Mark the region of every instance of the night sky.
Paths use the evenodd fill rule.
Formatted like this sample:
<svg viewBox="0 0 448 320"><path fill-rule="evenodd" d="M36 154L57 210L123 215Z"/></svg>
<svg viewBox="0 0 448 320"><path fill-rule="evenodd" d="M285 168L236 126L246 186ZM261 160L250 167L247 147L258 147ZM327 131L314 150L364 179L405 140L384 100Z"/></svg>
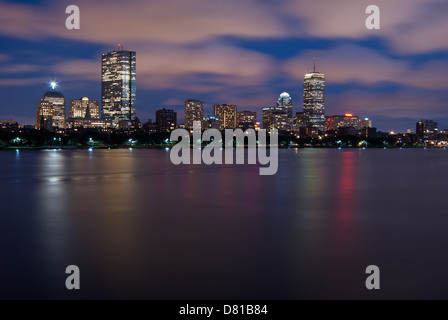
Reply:
<svg viewBox="0 0 448 320"><path fill-rule="evenodd" d="M206 114L212 114L213 104L221 103L238 104L238 110L255 110L261 120L261 108L275 105L278 96L285 91L291 94L294 104L294 112L302 111L303 76L312 67L315 56L318 70L326 74L326 115L349 113L372 119L374 126L383 131L415 129L415 122L422 118L438 120L440 129L448 128L448 1L444 0L356 0L277 0L273 1L263 0L85 0L81 1L0 1L0 119L13 119L25 124L34 124L37 102L49 87L49 81L56 80L67 101L85 96L101 101L101 85L100 81L101 53L116 49L119 42L127 50L135 50L137 54L137 116L143 121L153 118L156 109L166 106L179 112L178 117L183 122L183 100L198 99L206 102ZM379 5L381 12L381 30L367 30L365 8L371 4ZM79 6L81 14L81 30L67 30L65 7L72 4Z"/></svg>

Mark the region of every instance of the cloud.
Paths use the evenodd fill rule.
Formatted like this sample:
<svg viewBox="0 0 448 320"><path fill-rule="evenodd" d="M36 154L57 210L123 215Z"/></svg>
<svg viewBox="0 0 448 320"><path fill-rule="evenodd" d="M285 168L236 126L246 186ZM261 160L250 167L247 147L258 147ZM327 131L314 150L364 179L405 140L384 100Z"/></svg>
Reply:
<svg viewBox="0 0 448 320"><path fill-rule="evenodd" d="M0 78L0 86L6 86L4 87L12 86L10 87L17 86L30 86L47 82L47 79L42 77L37 77L33 78L14 79L6 78Z"/></svg>
<svg viewBox="0 0 448 320"><path fill-rule="evenodd" d="M374 37L381 39L394 51L406 54L448 49L445 32L448 28L448 20L445 15L448 10L448 3L444 0L378 0L374 3L380 7L381 30L368 30L365 26L366 14L365 9L372 2L367 0L316 0L312 2L293 0L270 1L252 0L241 1L237 0L128 0L125 5L122 1L99 0L95 1L82 0L77 2L81 13L81 30L66 30L65 25L65 3L47 1L43 4L19 4L8 2L0 2L0 34L32 40L41 40L47 38L57 38L105 44L112 44L126 41L125 46L150 41L162 43L187 45L209 41L224 36L230 36L243 38L278 39L297 37L308 37L328 39L368 39Z"/></svg>
<svg viewBox="0 0 448 320"><path fill-rule="evenodd" d="M38 65L28 64L7 64L9 65L4 65L0 66L0 73L7 74L14 74L27 73L34 72L38 71L42 69L42 67ZM1 62L1 58L0 56L0 60Z"/></svg>
<svg viewBox="0 0 448 320"><path fill-rule="evenodd" d="M59 37L101 43L115 43L121 39L129 41L155 41L177 43L187 43L208 39L217 36L268 37L282 36L286 32L281 22L271 15L268 7L255 0L236 1L196 0L185 1L175 0L157 0L147 1L139 0L129 1L125 4L121 1L112 1L108 0L90 1L85 0L76 2L80 9L81 23L81 30L66 30L65 19L69 16L65 14L65 7L60 4L47 2L44 6L7 3L0 3L0 33L30 39L48 37Z"/></svg>
<svg viewBox="0 0 448 320"><path fill-rule="evenodd" d="M98 57L98 59L92 60L83 59L79 59L69 60L57 63L51 66L50 69L59 76L65 76L66 79L74 78L77 80L94 80L101 81L101 57Z"/></svg>
<svg viewBox="0 0 448 320"><path fill-rule="evenodd" d="M329 83L345 83L354 82L366 85L386 83L388 82L408 86L440 90L443 89L448 89L448 73L440 70L448 70L448 61L440 60L435 60L422 64L417 67L413 65L405 60L391 58L382 54L375 50L353 45L341 45L332 49L326 50L312 50L291 59L285 63L284 70L296 78L303 78L304 74L303 70L309 69L314 57L317 57L317 63L318 69L323 70Z"/></svg>
<svg viewBox="0 0 448 320"><path fill-rule="evenodd" d="M0 62L3 62L9 60L10 57L8 55L2 54L0 52Z"/></svg>
<svg viewBox="0 0 448 320"><path fill-rule="evenodd" d="M285 15L291 16L298 21L302 21L302 28L297 28L295 35L299 37L303 36L320 38L353 39L368 39L374 37L382 39L396 52L404 54L410 54L448 49L448 41L445 40L448 27L448 19L445 18L448 11L448 3L444 0L396 0L392 1L386 0L378 0L373 3L369 0L354 1L350 0L317 0L309 4L304 1L287 0L282 7ZM365 12L367 5L376 4L380 10L380 30L368 30L365 26L365 21L368 16Z"/></svg>

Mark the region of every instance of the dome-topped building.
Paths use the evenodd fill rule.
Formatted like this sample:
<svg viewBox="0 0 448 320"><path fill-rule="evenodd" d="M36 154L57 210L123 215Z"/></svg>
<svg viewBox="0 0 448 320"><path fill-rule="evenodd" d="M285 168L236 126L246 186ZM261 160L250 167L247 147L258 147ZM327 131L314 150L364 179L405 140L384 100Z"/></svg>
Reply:
<svg viewBox="0 0 448 320"><path fill-rule="evenodd" d="M277 101L277 107L283 108L284 112L287 113L288 117L288 118L292 119L293 115L292 106L292 101L291 97L288 92L284 92L282 93L281 93Z"/></svg>
<svg viewBox="0 0 448 320"><path fill-rule="evenodd" d="M42 99L49 98L64 98L64 96L61 92L54 90L48 90L42 97Z"/></svg>
<svg viewBox="0 0 448 320"><path fill-rule="evenodd" d="M52 90L48 90L42 97L42 98L38 103L36 123L36 127L39 129L44 129L51 130L54 126L62 129L65 128L65 99L63 94L55 89L57 83L51 82Z"/></svg>

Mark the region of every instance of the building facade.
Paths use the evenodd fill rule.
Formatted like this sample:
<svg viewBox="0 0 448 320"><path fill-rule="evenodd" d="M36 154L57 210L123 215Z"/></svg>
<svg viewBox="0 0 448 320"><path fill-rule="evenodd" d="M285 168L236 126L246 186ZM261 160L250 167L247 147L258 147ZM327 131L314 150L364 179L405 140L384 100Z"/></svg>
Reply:
<svg viewBox="0 0 448 320"><path fill-rule="evenodd" d="M355 130L360 130L360 124L359 117L346 113L348 114L341 115L337 115L326 117L326 121L328 125L328 130L333 130L337 131L340 128L351 128Z"/></svg>
<svg viewBox="0 0 448 320"><path fill-rule="evenodd" d="M244 131L248 129L255 129L256 121L256 116L257 118L256 112L248 111L240 111L242 112L237 112L237 127L242 129Z"/></svg>
<svg viewBox="0 0 448 320"><path fill-rule="evenodd" d="M436 139L438 134L438 122L437 122L433 120L428 120L422 119L422 120L416 123L416 133L419 138L430 139Z"/></svg>
<svg viewBox="0 0 448 320"><path fill-rule="evenodd" d="M372 128L373 126L372 120L367 119L369 118L365 118L361 120L360 121L360 126L361 130L364 130L368 128Z"/></svg>
<svg viewBox="0 0 448 320"><path fill-rule="evenodd" d="M202 121L204 117L204 104L202 101L191 99L185 101L185 128L188 130L193 130L193 122L196 121Z"/></svg>
<svg viewBox="0 0 448 320"><path fill-rule="evenodd" d="M67 120L67 128L69 129L73 129L75 130L80 128L87 129L107 129L111 130L113 128L113 124L111 120L107 120L98 118L70 118L68 119Z"/></svg>
<svg viewBox="0 0 448 320"><path fill-rule="evenodd" d="M164 108L156 111L156 115L157 131L160 132L170 132L176 129L177 123L177 113L173 110Z"/></svg>
<svg viewBox="0 0 448 320"><path fill-rule="evenodd" d="M315 64L314 67L313 72L306 74L304 79L303 100L303 108L306 118L306 125L317 128L321 131L325 131L325 78L324 74L316 71Z"/></svg>
<svg viewBox="0 0 448 320"><path fill-rule="evenodd" d="M70 100L70 110L69 112L70 118L91 118L96 119L100 118L99 101L97 100L91 100L87 97L83 97L78 100Z"/></svg>
<svg viewBox="0 0 448 320"><path fill-rule="evenodd" d="M220 120L215 116L207 116L203 118L202 123L202 130L213 129L215 129L220 130L221 128Z"/></svg>
<svg viewBox="0 0 448 320"><path fill-rule="evenodd" d="M294 118L293 122L295 126L300 127L304 127L306 124L306 118L304 112L297 112L294 117Z"/></svg>
<svg viewBox="0 0 448 320"><path fill-rule="evenodd" d="M263 129L271 130L272 129L276 129L284 131L289 129L290 119L287 113L285 113L284 109L279 107L269 107L267 108L263 108Z"/></svg>
<svg viewBox="0 0 448 320"><path fill-rule="evenodd" d="M115 127L125 127L131 125L131 121L135 120L136 83L136 55L135 51L128 51L120 50L102 54L102 67L101 71L102 87L102 113L104 118L112 121Z"/></svg>
<svg viewBox="0 0 448 320"><path fill-rule="evenodd" d="M333 121L333 116L325 116L325 131L330 131L334 130Z"/></svg>
<svg viewBox="0 0 448 320"><path fill-rule="evenodd" d="M65 99L61 92L54 90L47 91L39 101L36 113L36 128L39 129L51 130L54 128L65 129L66 125L65 110Z"/></svg>
<svg viewBox="0 0 448 320"><path fill-rule="evenodd" d="M218 105L214 105L214 114L220 121L221 130L228 129L235 129L237 126L237 106L235 105L222 104Z"/></svg>

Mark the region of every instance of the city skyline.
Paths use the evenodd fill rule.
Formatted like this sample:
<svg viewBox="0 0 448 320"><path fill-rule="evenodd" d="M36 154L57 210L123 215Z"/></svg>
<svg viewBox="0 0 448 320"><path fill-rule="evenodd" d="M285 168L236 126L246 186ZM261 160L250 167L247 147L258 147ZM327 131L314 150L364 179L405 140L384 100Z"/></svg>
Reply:
<svg viewBox="0 0 448 320"><path fill-rule="evenodd" d="M289 92L293 102L294 113L302 109L303 74L312 69L313 58L316 57L318 69L325 73L327 82L326 93L326 114L333 115L351 113L372 119L379 130L405 132L421 119L436 119L442 129L448 127L448 113L446 109L448 78L448 62L447 42L435 41L446 22L441 12L448 5L437 0L428 1L424 3L397 1L390 3L379 1L382 17L381 30L367 30L364 24L366 3L358 3L321 1L315 4L302 1L285 1L279 6L277 2L252 0L242 4L234 1L208 6L198 0L191 4L170 0L169 3L131 1L126 17L131 17L135 27L115 26L114 22L122 13L121 6L82 1L78 3L82 16L80 30L67 30L64 25L65 9L59 4L24 1L19 5L0 0L0 39L7 47L0 55L1 67L0 87L9 93L1 104L0 119L15 119L24 124L33 124L35 100L47 90L46 83L56 79L67 101L84 95L93 100L101 100L100 68L98 61L101 53L112 51L119 42L125 50L134 49L139 55L136 108L138 117L143 121L153 117L156 110L164 107L182 114L184 99L200 99L206 106L205 114L213 114L213 105L225 103L237 105L240 110L256 111L260 117L263 107L274 107L280 92ZM159 18L168 7L177 7L182 14L174 13L176 22L167 22ZM405 27L410 20L413 25L412 31Z"/></svg>

